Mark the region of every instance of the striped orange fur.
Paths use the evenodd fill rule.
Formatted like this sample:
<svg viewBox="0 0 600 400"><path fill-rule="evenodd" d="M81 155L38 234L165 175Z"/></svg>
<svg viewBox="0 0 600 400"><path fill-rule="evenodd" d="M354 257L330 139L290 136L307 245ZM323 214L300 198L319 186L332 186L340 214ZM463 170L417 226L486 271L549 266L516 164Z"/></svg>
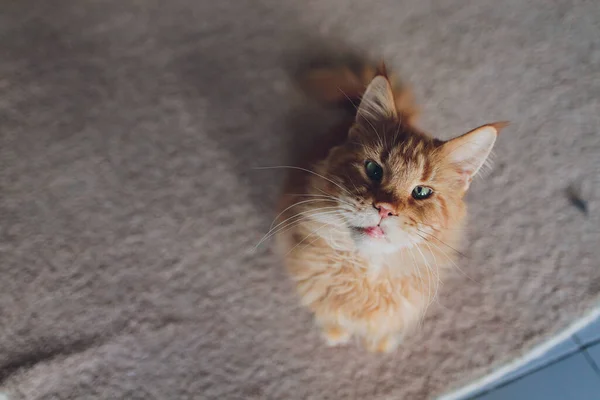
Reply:
<svg viewBox="0 0 600 400"><path fill-rule="evenodd" d="M394 350L402 338L416 326L435 297L446 267L454 263L455 250L460 244L466 209L463 197L473 177L485 162L502 124L488 124L447 142L430 137L415 127L416 108L408 91L380 69L367 67L357 71L343 66L311 70L301 80L306 91L317 99L332 103L355 102L356 110L341 125L332 130L330 139L305 159L306 164L292 167L279 206L280 215L274 228L279 248L303 304L312 311L326 341L332 345L344 343L354 337L361 339L369 350L388 352Z"/></svg>

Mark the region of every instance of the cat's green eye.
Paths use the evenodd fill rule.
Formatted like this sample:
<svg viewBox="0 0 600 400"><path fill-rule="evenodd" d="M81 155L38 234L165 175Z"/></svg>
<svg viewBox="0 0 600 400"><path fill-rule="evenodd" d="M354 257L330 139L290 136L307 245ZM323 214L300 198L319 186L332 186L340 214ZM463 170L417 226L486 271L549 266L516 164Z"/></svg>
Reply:
<svg viewBox="0 0 600 400"><path fill-rule="evenodd" d="M433 190L431 188L424 186L417 186L413 189L412 194L413 199L421 200L425 199L429 197L433 194Z"/></svg>
<svg viewBox="0 0 600 400"><path fill-rule="evenodd" d="M381 166L375 162L371 160L367 160L365 163L365 170L368 177L372 180L376 182L380 182L383 176L383 170Z"/></svg>

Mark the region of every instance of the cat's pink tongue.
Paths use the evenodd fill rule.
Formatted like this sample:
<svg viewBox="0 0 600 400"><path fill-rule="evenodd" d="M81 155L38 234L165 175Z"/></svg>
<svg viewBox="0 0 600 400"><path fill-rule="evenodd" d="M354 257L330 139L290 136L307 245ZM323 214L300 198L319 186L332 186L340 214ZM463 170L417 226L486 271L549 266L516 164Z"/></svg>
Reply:
<svg viewBox="0 0 600 400"><path fill-rule="evenodd" d="M381 227L377 226L372 226L374 227L368 227L364 229L365 234L366 234L371 237L376 238L383 238L385 235Z"/></svg>

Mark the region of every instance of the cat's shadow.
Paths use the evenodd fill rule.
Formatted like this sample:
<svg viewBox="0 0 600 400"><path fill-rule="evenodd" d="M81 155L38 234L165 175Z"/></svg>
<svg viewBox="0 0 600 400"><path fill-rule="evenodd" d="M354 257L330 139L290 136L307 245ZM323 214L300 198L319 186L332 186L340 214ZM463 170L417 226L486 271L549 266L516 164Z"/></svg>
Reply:
<svg viewBox="0 0 600 400"><path fill-rule="evenodd" d="M283 63L286 72L292 85L296 100L286 115L286 130L289 134L288 153L289 160L295 165L301 165L309 156L310 152L322 142L329 142L330 129L347 116L347 111L334 105L322 104L305 93L300 82L307 73L316 68L335 65L360 66L364 59L364 55L353 50L339 40L332 38L326 41L309 38L305 38L304 46L286 54Z"/></svg>
<svg viewBox="0 0 600 400"><path fill-rule="evenodd" d="M307 152L326 136L329 129L341 116L335 110L318 103L304 95L297 84L298 76L315 65L338 62L342 57L350 62L359 59L357 53L351 52L340 41L333 38L327 40L317 39L308 35L299 34L281 39L294 45L281 44L281 53L269 58L260 58L260 53L248 49L244 43L233 44L231 48L210 47L195 51L178 60L177 71L187 88L187 103L205 108L215 127L205 133L227 156L229 167L233 169L240 183L248 194L248 198L268 227L275 213L275 208L287 167L300 165ZM199 72L198 65L206 64L206 59L210 59L211 65Z"/></svg>

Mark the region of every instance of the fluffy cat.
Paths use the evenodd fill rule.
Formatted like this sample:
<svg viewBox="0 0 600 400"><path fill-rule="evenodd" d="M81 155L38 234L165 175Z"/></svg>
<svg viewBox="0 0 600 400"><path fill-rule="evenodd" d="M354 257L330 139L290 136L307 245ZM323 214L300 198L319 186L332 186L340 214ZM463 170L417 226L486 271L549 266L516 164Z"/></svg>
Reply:
<svg viewBox="0 0 600 400"><path fill-rule="evenodd" d="M416 110L409 92L388 76L384 68L342 66L313 69L301 78L302 88L316 99L350 107L352 112L305 160L305 165L291 167L273 231L289 272L294 280L303 305L311 310L326 342L331 345L343 344L353 337L361 338L369 351L389 352L395 349L405 335L418 324L436 294L444 267L453 264L453 249L459 245L461 228L465 222L466 207L463 198L473 178L487 159L503 123L488 124L449 141L442 141L427 135L415 127Z"/></svg>

